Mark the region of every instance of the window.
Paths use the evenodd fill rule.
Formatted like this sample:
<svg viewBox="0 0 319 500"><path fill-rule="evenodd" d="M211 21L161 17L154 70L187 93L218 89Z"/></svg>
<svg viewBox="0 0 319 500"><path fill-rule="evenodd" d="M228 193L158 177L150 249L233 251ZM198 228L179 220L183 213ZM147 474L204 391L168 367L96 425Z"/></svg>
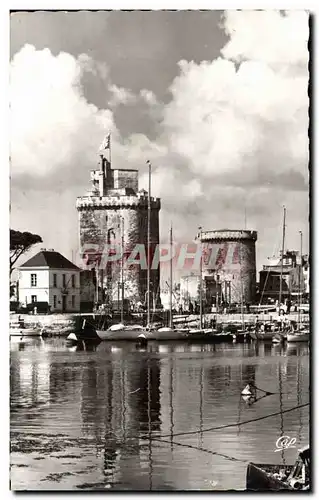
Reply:
<svg viewBox="0 0 319 500"><path fill-rule="evenodd" d="M75 288L75 275L72 275L72 288Z"/></svg>
<svg viewBox="0 0 319 500"><path fill-rule="evenodd" d="M31 298L31 302L33 303L37 302L37 296L36 295L32 295Z"/></svg>
<svg viewBox="0 0 319 500"><path fill-rule="evenodd" d="M66 286L66 275L64 274L62 275L63 283L63 288L67 287Z"/></svg>
<svg viewBox="0 0 319 500"><path fill-rule="evenodd" d="M53 305L55 309L57 306L57 297L55 294L53 297Z"/></svg>
<svg viewBox="0 0 319 500"><path fill-rule="evenodd" d="M31 274L31 287L36 287L37 285L37 275L35 274Z"/></svg>
<svg viewBox="0 0 319 500"><path fill-rule="evenodd" d="M72 308L76 307L75 306L75 297L73 294L71 298Z"/></svg>
<svg viewBox="0 0 319 500"><path fill-rule="evenodd" d="M56 289L57 285L57 274L53 274L53 287L55 287Z"/></svg>

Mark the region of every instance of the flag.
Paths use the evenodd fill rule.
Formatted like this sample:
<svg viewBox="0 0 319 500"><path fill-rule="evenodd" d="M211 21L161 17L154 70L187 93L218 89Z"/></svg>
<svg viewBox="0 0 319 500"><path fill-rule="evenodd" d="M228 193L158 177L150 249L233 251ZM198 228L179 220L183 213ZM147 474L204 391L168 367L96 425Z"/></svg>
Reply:
<svg viewBox="0 0 319 500"><path fill-rule="evenodd" d="M111 134L109 133L104 139L100 147L100 150L103 150L110 149L110 142Z"/></svg>

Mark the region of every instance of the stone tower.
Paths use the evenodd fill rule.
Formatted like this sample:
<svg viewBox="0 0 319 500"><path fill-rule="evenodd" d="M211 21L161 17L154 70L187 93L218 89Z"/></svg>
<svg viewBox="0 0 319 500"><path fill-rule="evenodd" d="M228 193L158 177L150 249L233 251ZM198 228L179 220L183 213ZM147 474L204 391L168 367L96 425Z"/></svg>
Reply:
<svg viewBox="0 0 319 500"><path fill-rule="evenodd" d="M256 288L256 252L255 245L257 238L257 232L248 230L226 230L206 231L202 232L203 256L203 270L206 286L212 285L221 300L230 303L241 303L242 299L244 303L251 303L255 300Z"/></svg>
<svg viewBox="0 0 319 500"><path fill-rule="evenodd" d="M128 299L132 305L145 304L147 300L147 264L144 258L144 266L139 263L130 264L127 260L129 256L133 256L143 264L143 248L147 260L147 242L148 192L138 190L138 171L129 169L112 169L110 160L106 158L106 151L100 152L99 168L91 171L92 188L85 195L77 198L76 205L79 215L79 225L80 247L82 255L90 251L96 254L103 254L101 264L96 275L99 282L99 302L106 303L121 300L122 280L124 291L124 299ZM150 235L151 257L159 241L159 212L161 207L160 199L151 197ZM151 305L159 303L160 293L160 272L159 267L150 271L150 292ZM112 248L118 248L123 258L114 256L112 261ZM109 249L109 258L105 263L105 248Z"/></svg>

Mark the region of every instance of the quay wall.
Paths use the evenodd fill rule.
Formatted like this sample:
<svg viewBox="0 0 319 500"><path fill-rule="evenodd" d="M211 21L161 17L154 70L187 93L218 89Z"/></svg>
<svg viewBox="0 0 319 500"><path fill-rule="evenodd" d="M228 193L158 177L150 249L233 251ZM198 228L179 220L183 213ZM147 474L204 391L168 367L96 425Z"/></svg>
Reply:
<svg viewBox="0 0 319 500"><path fill-rule="evenodd" d="M79 313L73 314L66 314L39 315L13 314L10 315L10 320L17 320L19 317L24 319L26 325L34 325L38 324L46 328L47 332L56 335L63 335L81 329L84 318L89 324L93 325L100 316L92 313L84 314ZM226 314L218 315L212 313L203 315L203 321L209 326L212 319L216 318L218 324L237 323L242 323L242 318L241 314ZM266 314L261 313L259 314L245 314L244 318L245 324L254 324L258 316L258 321L267 321L278 320L278 315L274 313ZM183 325L196 326L199 322L199 315L176 315L173 319L174 325ZM286 316L289 320L298 321L298 313L293 313ZM304 323L310 322L309 314L302 314L300 319ZM135 322L138 322L137 317Z"/></svg>

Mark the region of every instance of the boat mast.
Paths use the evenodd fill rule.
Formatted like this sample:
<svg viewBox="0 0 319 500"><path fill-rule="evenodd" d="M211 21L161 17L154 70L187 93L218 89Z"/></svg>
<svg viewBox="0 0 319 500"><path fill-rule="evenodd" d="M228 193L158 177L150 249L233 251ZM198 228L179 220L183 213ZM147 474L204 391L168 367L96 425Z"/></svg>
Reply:
<svg viewBox="0 0 319 500"><path fill-rule="evenodd" d="M280 281L279 298L279 316L280 314L281 305L282 299L282 286L283 266L284 253L285 241L285 232L286 224L285 226L286 218L286 209L284 205L283 210L283 223L282 242L281 261Z"/></svg>
<svg viewBox="0 0 319 500"><path fill-rule="evenodd" d="M200 260L200 283L200 329L202 329L203 321L203 317L202 290L202 227L199 227L199 231L200 231L199 235L200 239L200 247L201 251Z"/></svg>
<svg viewBox="0 0 319 500"><path fill-rule="evenodd" d="M171 247L170 253L171 251L170 258L170 279L169 298L170 316L170 320L169 324L170 328L173 328L173 324L172 305L173 283L173 264L172 262L173 258L173 254L172 250L173 246L173 237L172 228L172 224L171 222L170 233L170 249Z"/></svg>
<svg viewBox="0 0 319 500"><path fill-rule="evenodd" d="M150 233L151 211L151 164L149 160L147 162L149 171L149 175L148 198L148 202L147 223L147 325L150 326Z"/></svg>
<svg viewBox="0 0 319 500"><path fill-rule="evenodd" d="M96 283L96 288L95 292L96 296L96 310L98 310L99 294L99 275L98 264L97 264L95 269Z"/></svg>
<svg viewBox="0 0 319 500"><path fill-rule="evenodd" d="M298 299L299 304L298 311L298 327L300 331L301 319L301 297L302 291L301 293L302 288L301 286L302 280L302 261L303 241L303 235L302 231L299 231L300 235L300 254L301 262L300 260L299 279L299 290Z"/></svg>
<svg viewBox="0 0 319 500"><path fill-rule="evenodd" d="M121 217L121 254L122 252L121 259L121 323L123 323L124 319L124 219L125 218Z"/></svg>
<svg viewBox="0 0 319 500"><path fill-rule="evenodd" d="M240 281L241 299L241 312L242 326L243 331L244 329L244 316L243 297L243 289L242 270L242 247L240 243L239 242L240 246L239 256L240 270Z"/></svg>

